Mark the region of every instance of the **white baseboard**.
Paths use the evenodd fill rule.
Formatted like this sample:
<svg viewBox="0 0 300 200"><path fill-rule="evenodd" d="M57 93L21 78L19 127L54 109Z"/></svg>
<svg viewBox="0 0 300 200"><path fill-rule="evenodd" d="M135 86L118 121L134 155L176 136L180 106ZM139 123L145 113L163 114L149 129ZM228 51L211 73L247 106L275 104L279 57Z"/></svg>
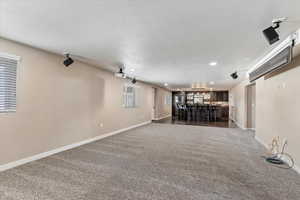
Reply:
<svg viewBox="0 0 300 200"><path fill-rule="evenodd" d="M262 140L258 137L257 136L256 134L254 138L262 145L267 149L269 148L267 144Z"/></svg>
<svg viewBox="0 0 300 200"><path fill-rule="evenodd" d="M240 129L244 130L248 130L240 124L235 120L233 119L229 119L232 120Z"/></svg>
<svg viewBox="0 0 300 200"><path fill-rule="evenodd" d="M267 144L261 139L259 137L255 136L255 139L267 149L269 148ZM300 174L300 168L296 165L294 165L293 169L299 174Z"/></svg>
<svg viewBox="0 0 300 200"><path fill-rule="evenodd" d="M300 168L296 165L294 165L293 169L299 174L300 174Z"/></svg>
<svg viewBox="0 0 300 200"><path fill-rule="evenodd" d="M169 115L166 115L162 117L158 118L154 118L154 120L160 120L166 118L171 117L171 114L167 114Z"/></svg>
<svg viewBox="0 0 300 200"><path fill-rule="evenodd" d="M152 121L148 121L135 125L122 129L117 130L110 133L105 134L92 138L76 143L64 146L47 152L45 152L29 157L19 160L15 161L2 165L0 165L0 172L31 162L37 160L50 156L54 154L78 147L83 145L86 144L100 140L107 137L115 135L128 130L132 129L152 123L150 122Z"/></svg>

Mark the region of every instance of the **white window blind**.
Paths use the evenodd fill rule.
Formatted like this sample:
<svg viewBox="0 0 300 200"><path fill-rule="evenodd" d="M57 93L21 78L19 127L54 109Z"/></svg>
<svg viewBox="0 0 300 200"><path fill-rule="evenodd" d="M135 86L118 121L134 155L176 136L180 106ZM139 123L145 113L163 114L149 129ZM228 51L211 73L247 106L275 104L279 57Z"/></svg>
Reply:
<svg viewBox="0 0 300 200"><path fill-rule="evenodd" d="M172 103L172 96L170 95L166 95L165 98L165 104L167 105L171 105Z"/></svg>
<svg viewBox="0 0 300 200"><path fill-rule="evenodd" d="M16 88L17 70L18 60L12 58L4 57L0 55L0 113L3 113L16 112Z"/></svg>
<svg viewBox="0 0 300 200"><path fill-rule="evenodd" d="M123 102L124 107L127 108L133 108L137 106L136 91L134 86L126 85L124 85Z"/></svg>

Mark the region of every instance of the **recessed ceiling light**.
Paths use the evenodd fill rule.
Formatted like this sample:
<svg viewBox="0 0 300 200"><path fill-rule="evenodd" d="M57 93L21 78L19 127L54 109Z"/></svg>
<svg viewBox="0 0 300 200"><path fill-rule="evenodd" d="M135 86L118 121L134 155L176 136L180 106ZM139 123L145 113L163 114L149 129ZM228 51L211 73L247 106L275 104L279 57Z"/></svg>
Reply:
<svg viewBox="0 0 300 200"><path fill-rule="evenodd" d="M168 83L164 83L164 86L168 86Z"/></svg>
<svg viewBox="0 0 300 200"><path fill-rule="evenodd" d="M208 64L211 66L216 66L217 64L217 62L213 61Z"/></svg>
<svg viewBox="0 0 300 200"><path fill-rule="evenodd" d="M210 85L214 85L216 83L214 81L210 81L209 83Z"/></svg>

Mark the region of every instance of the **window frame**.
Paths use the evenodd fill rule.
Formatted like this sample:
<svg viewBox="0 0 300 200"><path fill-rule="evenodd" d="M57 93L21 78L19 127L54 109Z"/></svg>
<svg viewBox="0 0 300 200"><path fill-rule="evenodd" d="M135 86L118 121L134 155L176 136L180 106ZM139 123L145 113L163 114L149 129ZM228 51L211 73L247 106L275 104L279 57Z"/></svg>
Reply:
<svg viewBox="0 0 300 200"><path fill-rule="evenodd" d="M131 84L124 84L123 87L123 100L122 98L123 103L123 107L126 108L137 108L138 106L138 89L135 85ZM129 88L130 86L133 90L133 92L126 92L128 91L127 88ZM131 100L132 104L129 104L129 100Z"/></svg>
<svg viewBox="0 0 300 200"><path fill-rule="evenodd" d="M172 105L172 95L168 94L169 95L165 95L165 103L164 101L165 105Z"/></svg>
<svg viewBox="0 0 300 200"><path fill-rule="evenodd" d="M0 58L13 60L16 61L16 65L15 80L16 78L15 87L15 102L14 102L15 104L13 108L13 109L0 110L0 114L4 114L15 113L17 112L17 89L18 75L21 58L22 57L11 54L0 52Z"/></svg>

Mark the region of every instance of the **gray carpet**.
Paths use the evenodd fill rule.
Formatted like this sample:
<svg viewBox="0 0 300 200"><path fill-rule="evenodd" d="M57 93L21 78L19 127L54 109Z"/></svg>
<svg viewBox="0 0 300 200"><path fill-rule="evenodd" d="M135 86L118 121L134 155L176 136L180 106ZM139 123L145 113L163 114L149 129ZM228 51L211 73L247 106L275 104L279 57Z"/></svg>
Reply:
<svg viewBox="0 0 300 200"><path fill-rule="evenodd" d="M98 200L135 200L139 199L156 200L168 199L173 200L228 200L300 200L300 177L296 172L273 167L265 163L260 156L264 153L263 147L256 142L250 133L238 129L158 124L151 124L71 150L0 173L0 199L13 200L73 200L77 199Z"/></svg>

